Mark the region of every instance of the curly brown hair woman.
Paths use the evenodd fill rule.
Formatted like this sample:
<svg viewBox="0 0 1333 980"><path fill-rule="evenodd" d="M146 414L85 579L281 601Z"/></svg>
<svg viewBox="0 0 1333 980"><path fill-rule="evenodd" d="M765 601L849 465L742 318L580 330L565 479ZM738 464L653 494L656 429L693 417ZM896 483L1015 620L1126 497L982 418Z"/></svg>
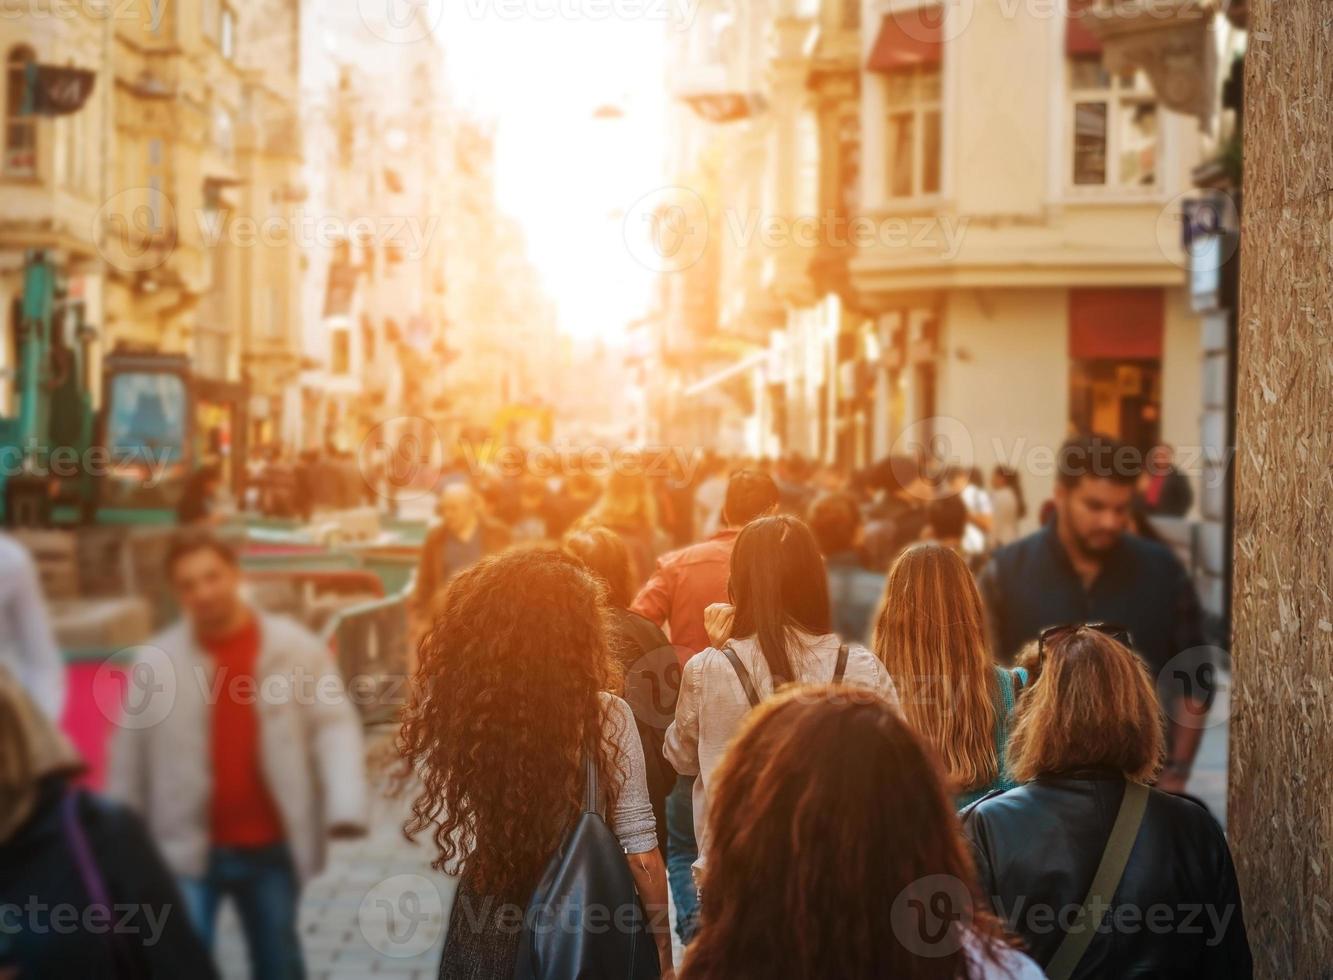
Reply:
<svg viewBox="0 0 1333 980"><path fill-rule="evenodd" d="M667 929L665 874L645 782L643 757L630 708L608 691L619 687L607 640L605 587L573 558L552 550L523 550L490 558L457 575L447 587L419 650L420 659L399 737L400 779L422 781L404 832L411 838L428 831L438 851L434 866L461 877L439 976L510 976L522 931L511 926L513 908L524 909L547 864L582 809L584 758L595 756L607 822L620 840L654 931L664 974L669 976L671 948Z"/></svg>
<svg viewBox="0 0 1333 980"><path fill-rule="evenodd" d="M681 974L689 980L756 980L827 977L842 980L955 980L959 978L1038 980L1043 975L1029 959L1008 946L976 885L974 869L937 761L887 697L852 685L790 687L753 711L719 767L710 806L711 850L701 888L701 929L688 950Z"/></svg>

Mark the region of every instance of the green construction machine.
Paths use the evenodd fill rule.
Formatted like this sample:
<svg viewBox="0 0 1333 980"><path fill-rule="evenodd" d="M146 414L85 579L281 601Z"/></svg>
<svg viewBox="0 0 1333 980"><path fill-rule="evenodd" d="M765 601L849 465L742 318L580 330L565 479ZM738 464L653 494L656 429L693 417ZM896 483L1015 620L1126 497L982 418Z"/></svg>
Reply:
<svg viewBox="0 0 1333 980"><path fill-rule="evenodd" d="M6 526L41 527L104 524L170 524L185 480L193 465L194 417L189 361L185 356L152 352L114 352L102 358L102 408L94 408L91 346L97 331L86 322L83 298L69 295L55 264L45 252L31 251L26 258L13 399L16 413L0 419L0 506Z"/></svg>

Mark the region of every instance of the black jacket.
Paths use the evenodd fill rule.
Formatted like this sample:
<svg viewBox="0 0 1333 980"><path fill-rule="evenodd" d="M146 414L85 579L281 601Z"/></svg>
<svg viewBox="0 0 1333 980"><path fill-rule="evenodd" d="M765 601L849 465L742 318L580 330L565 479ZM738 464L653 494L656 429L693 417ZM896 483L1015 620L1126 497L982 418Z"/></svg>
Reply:
<svg viewBox="0 0 1333 980"><path fill-rule="evenodd" d="M212 978L217 973L193 929L175 882L138 818L126 808L78 791L77 813L111 907L109 921L90 909L92 902L65 830L61 805L68 783L60 776L46 780L36 809L22 827L0 845L0 907L8 921L0 923L0 977L15 968L20 978L168 978Z"/></svg>
<svg viewBox="0 0 1333 980"><path fill-rule="evenodd" d="M1200 804L1153 789L1129 861L1100 928L1074 974L1074 978L1249 978L1253 973L1235 871L1223 831ZM964 813L964 827L974 847L983 894L989 896L994 910L1026 944L1029 954L1045 968L1064 938L1061 926L1086 899L1122 799L1125 783L1117 773L1087 772L1040 779L982 800Z"/></svg>

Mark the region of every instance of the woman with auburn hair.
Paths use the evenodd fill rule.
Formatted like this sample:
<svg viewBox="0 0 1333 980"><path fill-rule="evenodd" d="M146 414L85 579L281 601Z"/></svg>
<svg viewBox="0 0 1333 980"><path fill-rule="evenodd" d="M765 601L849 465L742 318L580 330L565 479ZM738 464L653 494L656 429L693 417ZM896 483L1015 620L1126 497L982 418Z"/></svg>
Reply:
<svg viewBox="0 0 1333 980"><path fill-rule="evenodd" d="M607 481L604 492L597 502L572 528L577 530L592 526L603 526L615 532L625 543L630 555L631 565L630 592L635 594L651 573L657 557L666 545L666 537L659 524L657 509L648 480L635 464L628 463L613 470Z"/></svg>
<svg viewBox="0 0 1333 980"><path fill-rule="evenodd" d="M504 923L506 908L526 907L549 862L584 809L585 761L592 756L606 822L623 847L658 949L663 976L671 976L671 943L666 918L666 878L647 790L643 756L630 707L608 691L618 689L619 672L607 644L606 588L573 557L547 549L515 551L483 560L453 578L437 607L435 621L420 645L420 661L398 739L400 784L421 779L405 834L428 833L438 852L433 866L460 877L439 974L441 978L512 976L522 932Z"/></svg>
<svg viewBox="0 0 1333 980"><path fill-rule="evenodd" d="M1006 977L1017 980L1042 977L1033 963L1005 942L1001 927L977 889L974 868L935 759L886 698L873 692L825 686L788 689L753 712L715 773L711 806L712 847L703 880L701 928L686 955L681 975L689 980L768 980L772 977L911 980Z"/></svg>
<svg viewBox="0 0 1333 980"><path fill-rule="evenodd" d="M833 631L825 568L812 532L799 518L782 515L757 519L747 524L736 538L731 557L728 589L733 605L715 604L705 611L705 625L712 644L686 662L673 724L668 728L663 752L680 775L697 775L693 791L695 826L699 847L696 874L705 860L708 842L707 801L713 773L754 700L761 700L785 683L821 683L836 679L895 697L892 681L882 663L858 643L845 644Z"/></svg>
<svg viewBox="0 0 1333 980"><path fill-rule="evenodd" d="M917 544L902 553L889 571L875 635L875 650L893 678L909 725L938 753L959 809L992 791L1012 786L1005 767L1005 742L1016 696L1028 679L1025 669L1011 670L994 664L987 645L982 600L967 564L955 550L938 544Z"/></svg>
<svg viewBox="0 0 1333 980"><path fill-rule="evenodd" d="M563 549L607 585L611 653L626 677L618 691L633 711L645 761L647 784L655 818L659 844L666 844L666 799L678 778L662 754L664 728L675 708L679 683L677 651L655 623L627 608L633 595L629 592L630 568L629 552L620 537L607 528L595 526L568 533L562 543Z"/></svg>
<svg viewBox="0 0 1333 980"><path fill-rule="evenodd" d="M1235 873L1224 833L1205 808L1191 800L1146 787L1159 772L1164 750L1163 724L1156 692L1144 663L1128 648L1129 635L1120 627L1099 624L1056 627L1043 632L1038 643L1032 684L1018 706L1008 754L1011 773L1024 785L981 801L964 814L965 828L973 843L983 889L1051 978L1136 977L1226 978L1251 976L1252 964Z"/></svg>

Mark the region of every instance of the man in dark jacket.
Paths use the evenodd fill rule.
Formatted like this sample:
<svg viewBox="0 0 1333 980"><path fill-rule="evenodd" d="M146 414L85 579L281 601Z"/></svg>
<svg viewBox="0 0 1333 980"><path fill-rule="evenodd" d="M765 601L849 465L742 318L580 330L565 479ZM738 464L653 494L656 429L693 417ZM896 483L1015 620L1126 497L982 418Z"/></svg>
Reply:
<svg viewBox="0 0 1333 980"><path fill-rule="evenodd" d="M1203 638L1197 593L1185 569L1168 546L1128 533L1138 472L1133 451L1104 437L1090 436L1071 440L1059 449L1054 522L996 552L980 579L995 655L1009 661L1047 626L1105 621L1127 627L1137 652L1153 674L1167 719L1167 763L1159 787L1173 791L1183 790L1196 754L1213 694L1214 666Z"/></svg>
<svg viewBox="0 0 1333 980"><path fill-rule="evenodd" d="M439 507L442 523L428 532L422 548L410 610L419 627L423 623L436 596L456 573L470 566L483 557L499 552L510 545L510 531L483 513L477 493L469 483L458 482L447 484L440 498Z"/></svg>

